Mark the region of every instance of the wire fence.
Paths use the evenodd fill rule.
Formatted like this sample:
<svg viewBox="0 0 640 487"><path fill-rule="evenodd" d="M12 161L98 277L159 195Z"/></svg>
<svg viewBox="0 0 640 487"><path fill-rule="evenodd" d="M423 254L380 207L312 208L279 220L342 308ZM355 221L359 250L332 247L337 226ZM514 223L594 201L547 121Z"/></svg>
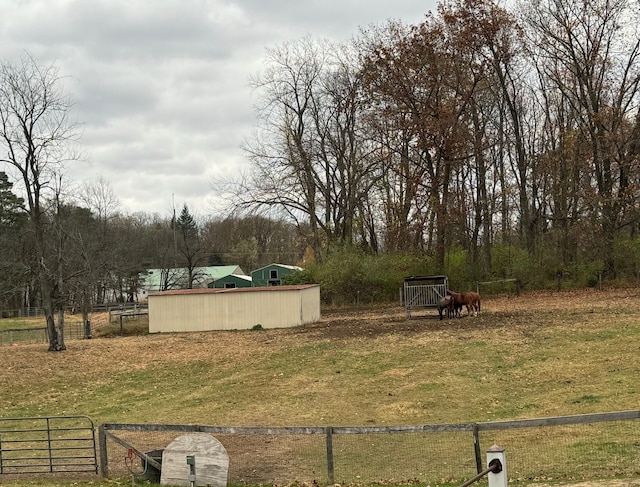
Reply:
<svg viewBox="0 0 640 487"><path fill-rule="evenodd" d="M30 317L42 316L44 313L43 308L39 307L21 307L23 308L5 309L0 309L0 318Z"/></svg>
<svg viewBox="0 0 640 487"><path fill-rule="evenodd" d="M0 346L10 346L29 343L49 343L47 327L43 326L39 327L17 328L0 330ZM64 330L65 339L82 339L86 338L86 330L83 322L65 322Z"/></svg>
<svg viewBox="0 0 640 487"><path fill-rule="evenodd" d="M229 456L229 484L271 484L316 483L324 485L341 484L399 484L461 482L472 477L482 470L486 451L496 444L506 449L508 461L508 475L513 480L585 480L619 478L632 478L640 476L640 410L516 421L462 424L380 427L281 427L277 428L259 427L250 428L191 425L145 425L105 424L100 427L101 463L103 475L120 477L138 473L152 479L160 473L150 465L146 457L161 461L161 451L176 437L189 432L210 433L222 443ZM126 459L133 449L140 459L136 472L126 465Z"/></svg>
<svg viewBox="0 0 640 487"><path fill-rule="evenodd" d="M91 338L93 332L99 329L103 329L115 323L116 328L119 324L119 334L123 335L123 322L148 317L148 308L146 304L136 303L123 303L125 304L95 306L89 315L89 322L87 326L83 321L80 314L71 314L65 318L64 329L65 340L69 340ZM16 346L29 343L48 343L49 339L46 326L29 326L45 322L43 313L41 314L42 308L26 308L22 310L5 310L3 318L8 318L5 323L0 317L0 346ZM28 319L42 316L42 320ZM9 311L16 311L10 314Z"/></svg>

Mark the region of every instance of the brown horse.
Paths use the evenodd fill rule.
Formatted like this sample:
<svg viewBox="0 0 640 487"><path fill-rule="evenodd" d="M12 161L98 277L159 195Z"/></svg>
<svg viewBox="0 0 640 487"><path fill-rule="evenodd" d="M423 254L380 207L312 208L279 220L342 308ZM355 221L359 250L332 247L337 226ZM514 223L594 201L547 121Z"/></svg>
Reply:
<svg viewBox="0 0 640 487"><path fill-rule="evenodd" d="M469 317L471 314L472 309L476 317L480 311L481 307L481 302L479 293L473 292L457 293L449 290L446 295L452 296L453 300L454 308L457 316L461 316L461 310L463 306L466 306Z"/></svg>

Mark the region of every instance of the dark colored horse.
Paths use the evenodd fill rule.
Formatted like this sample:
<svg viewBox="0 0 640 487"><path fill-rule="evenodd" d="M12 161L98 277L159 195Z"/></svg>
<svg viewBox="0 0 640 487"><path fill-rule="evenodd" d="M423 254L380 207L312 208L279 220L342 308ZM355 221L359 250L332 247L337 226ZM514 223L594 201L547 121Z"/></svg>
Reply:
<svg viewBox="0 0 640 487"><path fill-rule="evenodd" d="M453 299L451 295L447 295L440 299L438 303L438 311L440 320L442 320L444 311L446 310L447 318L451 319L453 317L454 311Z"/></svg>
<svg viewBox="0 0 640 487"><path fill-rule="evenodd" d="M457 293L449 290L446 294L453 298L453 305L456 316L460 316L463 305L466 306L468 314L470 316L473 309L475 317L480 312L481 304L480 296L478 293L474 292Z"/></svg>

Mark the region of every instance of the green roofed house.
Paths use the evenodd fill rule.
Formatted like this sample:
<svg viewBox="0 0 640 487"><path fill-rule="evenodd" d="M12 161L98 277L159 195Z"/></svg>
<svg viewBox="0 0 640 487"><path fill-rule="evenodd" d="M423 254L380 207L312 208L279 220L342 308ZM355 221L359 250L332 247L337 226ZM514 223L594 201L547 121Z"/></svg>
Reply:
<svg viewBox="0 0 640 487"><path fill-rule="evenodd" d="M208 288L224 289L239 288L248 288L252 287L252 280L251 276L234 274L230 274L230 275L223 277L208 284Z"/></svg>
<svg viewBox="0 0 640 487"><path fill-rule="evenodd" d="M146 300L150 292L186 289L188 278L188 268L168 268L166 269L149 269L141 277L142 285L138 295L138 300ZM232 274L239 275L245 275L245 273L238 265L229 265L225 266L216 266L198 267L194 269L193 276L193 288L207 288L211 283L228 276Z"/></svg>
<svg viewBox="0 0 640 487"><path fill-rule="evenodd" d="M274 263L251 272L252 287L279 286L282 285L282 279L286 276L303 270L301 267Z"/></svg>

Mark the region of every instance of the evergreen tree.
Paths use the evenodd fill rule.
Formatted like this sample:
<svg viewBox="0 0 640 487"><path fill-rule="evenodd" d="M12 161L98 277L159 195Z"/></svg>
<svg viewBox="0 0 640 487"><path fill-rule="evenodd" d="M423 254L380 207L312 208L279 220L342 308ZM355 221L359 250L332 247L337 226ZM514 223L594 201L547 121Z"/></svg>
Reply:
<svg viewBox="0 0 640 487"><path fill-rule="evenodd" d="M0 282L0 309L15 308L21 306L21 296L24 289L23 276L27 267L21 261L21 251L24 247L21 243L22 231L27 220L23 199L14 194L12 190L13 186L4 172L0 172L0 249L0 274L2 278Z"/></svg>
<svg viewBox="0 0 640 487"><path fill-rule="evenodd" d="M14 228L18 225L24 222L25 217L24 200L13 193L12 189L13 185L8 179L8 177L5 172L0 171L0 228L4 231L10 228Z"/></svg>
<svg viewBox="0 0 640 487"><path fill-rule="evenodd" d="M205 258L200 237L199 229L195 219L190 213L187 205L185 203L180 215L175 224L177 232L179 232L178 251L184 259L184 263L188 273L186 287L191 290L199 277L197 274L196 269Z"/></svg>

